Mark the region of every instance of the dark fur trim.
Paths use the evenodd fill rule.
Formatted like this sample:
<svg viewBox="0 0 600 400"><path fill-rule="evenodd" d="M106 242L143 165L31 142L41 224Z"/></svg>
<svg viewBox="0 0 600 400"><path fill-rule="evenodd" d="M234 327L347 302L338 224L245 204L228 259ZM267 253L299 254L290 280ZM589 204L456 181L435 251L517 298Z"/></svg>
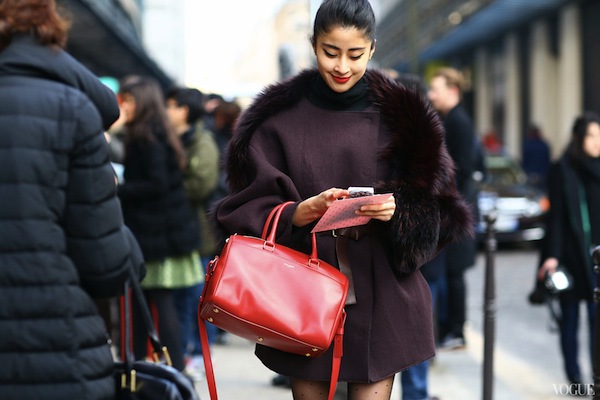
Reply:
<svg viewBox="0 0 600 400"><path fill-rule="evenodd" d="M254 131L268 118L296 104L307 94L310 84L316 77L316 70L305 70L295 77L280 83L268 86L259 94L253 103L243 114L241 118L229 147L229 157L227 161L227 167L229 183L232 190L237 191L247 186L252 179L255 173L250 167L248 160L248 152L250 139Z"/></svg>
<svg viewBox="0 0 600 400"><path fill-rule="evenodd" d="M392 179L375 184L376 192L394 192L398 205L394 219L390 227L393 231L392 237L404 254L399 254L401 270L407 272L415 269L433 257L440 246L472 234L473 223L470 209L456 191L454 165L444 145L444 130L442 122L427 100L420 93L407 89L380 71L368 70L365 75L371 101L380 111L382 121L394 134L391 144L378 156L391 165ZM266 87L242 116L230 146L227 168L230 186L233 191L239 191L248 185L256 173L250 167L248 156L249 143L254 130L268 118L296 104L306 95L311 83L319 75L317 70L309 68L292 79Z"/></svg>

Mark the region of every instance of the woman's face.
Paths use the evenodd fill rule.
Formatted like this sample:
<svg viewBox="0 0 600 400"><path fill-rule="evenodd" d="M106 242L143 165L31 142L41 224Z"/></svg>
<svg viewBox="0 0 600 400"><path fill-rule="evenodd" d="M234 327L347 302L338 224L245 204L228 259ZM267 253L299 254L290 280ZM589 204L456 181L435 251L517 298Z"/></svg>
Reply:
<svg viewBox="0 0 600 400"><path fill-rule="evenodd" d="M135 111L136 105L135 98L130 94L126 93L119 97L121 99L120 103L121 111L124 115L125 122L130 123L134 121L135 117Z"/></svg>
<svg viewBox="0 0 600 400"><path fill-rule="evenodd" d="M369 59L371 58L375 49L370 40L364 36L363 32L353 27L349 28L335 27L327 33L317 37L314 47L318 69L322 77L329 87L335 92L341 93L346 91L353 87L362 77L366 70Z"/></svg>
<svg viewBox="0 0 600 400"><path fill-rule="evenodd" d="M593 122L588 125L587 129L586 134L583 140L583 149L586 154L591 157L595 158L600 157L600 124Z"/></svg>

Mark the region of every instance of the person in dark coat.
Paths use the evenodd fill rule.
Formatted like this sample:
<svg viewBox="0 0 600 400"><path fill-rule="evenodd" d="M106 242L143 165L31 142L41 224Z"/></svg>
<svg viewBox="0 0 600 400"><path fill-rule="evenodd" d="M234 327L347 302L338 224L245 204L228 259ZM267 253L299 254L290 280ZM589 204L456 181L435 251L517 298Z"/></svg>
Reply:
<svg viewBox="0 0 600 400"><path fill-rule="evenodd" d="M126 122L124 126L125 137L124 182L119 185L118 194L122 204L124 220L139 242L146 261L147 275L142 282L142 287L150 305L156 308L158 315L158 328L162 340L169 349L173 366L179 370L184 370L183 348L180 338L180 327L174 299L174 290L198 285L204 280L198 248L200 238L198 219L192 209L184 190L183 173L188 163L181 142L170 124L165 110L164 97L157 82L153 78L132 76L125 79L120 86L121 107L125 115ZM134 310L134 351L137 358L142 360L147 354L146 341L147 337L140 314Z"/></svg>
<svg viewBox="0 0 600 400"><path fill-rule="evenodd" d="M547 218L547 225L542 254L543 262L538 272L538 279L543 280L548 274L552 275L559 265L565 267L573 279L573 286L560 294L561 317L560 322L560 342L565 372L570 382L578 384L583 382L578 360L578 332L580 303L584 301L588 312L590 339L592 343L595 312L594 307L593 293L596 281L591 254L591 249L600 243L600 116L591 112L587 112L575 119L572 131L571 140L561 158L551 166L548 177L550 208Z"/></svg>
<svg viewBox="0 0 600 400"><path fill-rule="evenodd" d="M527 173L529 183L534 185L543 190L547 189L547 183L546 179L551 160L551 154L550 147L544 138L541 129L535 125L531 125L528 130L526 137L523 143L521 163L524 171Z"/></svg>
<svg viewBox="0 0 600 400"><path fill-rule="evenodd" d="M448 151L456 166L456 184L459 192L471 206L474 215L478 215L477 204L477 190L474 174L477 164L476 141L472 121L461 102L461 96L465 86L464 78L458 70L451 68L441 68L434 73L430 83L428 95L433 107L441 114L445 130L445 139ZM475 264L476 246L475 238L468 237L459 242L449 244L445 250L446 263L445 268L446 283L442 302L445 306L444 312L440 312L440 320L439 332L441 339L441 348L461 348L465 346L465 342L463 329L466 318L466 284L464 276L466 269Z"/></svg>
<svg viewBox="0 0 600 400"><path fill-rule="evenodd" d="M401 86L382 72L366 69L374 50L375 19L368 0L326 0L316 14L312 42L319 68L305 70L289 80L267 87L241 117L228 152L228 176L231 193L215 207L214 217L224 236L235 233L259 236L270 210L284 201L296 201L282 213L278 242L305 252L310 252L310 230L336 198L349 196L348 186L373 186L376 193L393 193L384 204L363 207L356 213L373 218L368 224L345 231L325 232L318 235L319 255L326 262L338 266L336 244L341 234L346 242L356 302L346 306L347 317L340 380L347 382L353 399L389 399L395 373L434 356L431 295L428 286L419 269L447 243L472 232L471 212L456 190L452 162L443 143L443 128L437 115L422 96ZM320 357L313 359L258 345L255 353L270 370L292 377L293 398L326 399L331 371L332 347Z"/></svg>
<svg viewBox="0 0 600 400"><path fill-rule="evenodd" d="M128 230L124 227L116 191L116 184L103 131L117 118L119 111L115 95L90 72L62 49L67 37L67 29L63 19L56 13L54 0L2 0L0 5L0 311L0 397L4 400L62 400L67 399L112 400L115 395L112 358L106 327L92 299L119 295L132 267L137 275L143 276L141 252Z"/></svg>

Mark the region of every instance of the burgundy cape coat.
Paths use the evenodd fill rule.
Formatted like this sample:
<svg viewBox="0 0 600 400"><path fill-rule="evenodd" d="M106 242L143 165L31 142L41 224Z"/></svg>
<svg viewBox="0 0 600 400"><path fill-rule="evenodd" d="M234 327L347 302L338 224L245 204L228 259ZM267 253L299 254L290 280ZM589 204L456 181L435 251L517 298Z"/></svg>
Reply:
<svg viewBox="0 0 600 400"><path fill-rule="evenodd" d="M267 215L275 205L288 200L299 202L332 187L373 186L377 193L394 193L397 206L393 219L386 223L374 220L368 223L369 234L347 244L347 251L358 303L346 306L347 315L340 381L359 382L378 381L431 357L435 354L430 290L419 270L420 266L432 258L443 245L470 233L472 224L469 208L456 191L453 163L443 143L444 132L441 122L426 100L375 70L368 70L365 77L372 106L363 111L332 111L318 108L307 100L307 91L318 74L317 70L306 70L289 80L267 87L242 116L229 148L227 168L231 194L214 208L214 217L223 237L235 233L260 236ZM267 367L281 374L303 379L330 380L332 347L321 357L310 359L257 345L256 354ZM302 228L292 227L291 220L295 206L288 206L282 214L277 242L305 252L310 252L310 231L314 223ZM330 233L318 235L319 257L332 265L337 265L334 237Z"/></svg>

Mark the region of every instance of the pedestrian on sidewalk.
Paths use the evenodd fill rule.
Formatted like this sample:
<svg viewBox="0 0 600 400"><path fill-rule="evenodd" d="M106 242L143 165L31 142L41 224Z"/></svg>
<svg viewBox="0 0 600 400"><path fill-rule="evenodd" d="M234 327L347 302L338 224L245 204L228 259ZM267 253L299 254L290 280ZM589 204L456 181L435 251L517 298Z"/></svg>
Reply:
<svg viewBox="0 0 600 400"><path fill-rule="evenodd" d="M600 243L600 116L592 112L587 112L575 119L569 144L560 159L552 165L548 176L550 208L547 220L547 226L542 253L543 262L538 272L538 279L542 281L557 270L562 265L574 279L571 288L560 293L559 297L561 316L559 323L560 335L560 347L567 379L573 384L585 383L579 364L579 343L578 339L580 306L584 302L587 312L588 331L590 336L590 344L594 343L594 323L595 315L594 290L597 278L593 270L592 249ZM584 353L591 359L593 349L587 348Z"/></svg>
<svg viewBox="0 0 600 400"><path fill-rule="evenodd" d="M85 67L64 51L69 23L57 12L55 0L1 0L0 5L0 331L0 399L5 400L62 400L66 399L111 400L115 398L114 364L105 323L92 299L112 299L120 294L132 268L139 277L143 277L143 261L138 247L123 222L104 132L119 116L116 95Z"/></svg>
<svg viewBox="0 0 600 400"><path fill-rule="evenodd" d="M183 184L183 173L187 165L187 159L182 145L166 115L164 97L159 85L153 78L133 76L123 80L119 90L122 110L125 114L126 122L124 126L125 136L124 182L119 184L118 190L125 222L137 238L146 259L147 275L141 284L150 307L157 311L158 319L158 330L162 341L169 350L173 366L180 371L184 371L184 361L180 335L180 326L174 300L174 290L198 285L204 279L198 251L199 233L198 220L191 208L185 194ZM147 354L147 332L140 311L134 308L134 352L137 359L144 359Z"/></svg>
<svg viewBox="0 0 600 400"><path fill-rule="evenodd" d="M547 187L547 175L551 162L551 150L549 145L543 136L541 128L533 123L529 128L526 136L523 142L521 162L523 169L527 174L529 182L542 190L546 191Z"/></svg>
<svg viewBox="0 0 600 400"><path fill-rule="evenodd" d="M450 155L456 166L456 183L459 192L470 205L473 215L478 215L477 204L477 188L473 173L477 170L477 161L476 140L471 118L467 113L462 102L462 96L466 83L462 73L456 69L444 67L435 71L430 83L428 95L434 108L440 113L445 129L445 141ZM465 237L459 242L449 244L445 250L446 261L441 303L444 307L440 310L438 322L442 349L463 349L466 343L464 336L464 326L466 319L466 290L465 271L475 263L476 247L476 241L474 237Z"/></svg>
<svg viewBox="0 0 600 400"><path fill-rule="evenodd" d="M426 281L418 270L446 244L472 232L471 212L456 190L452 162L446 151L440 120L424 97L399 85L384 72L366 69L375 49L375 17L368 0L325 0L317 10L311 42L317 61L317 68L305 70L290 79L268 87L241 117L228 154L228 175L231 192L216 208L214 216L225 237L234 233L259 236L270 211L284 201L296 201L283 212L278 242L309 253L311 229L336 198L349 196L348 186L372 186L377 193L393 193L384 204L363 207L355 213L372 218L368 224L341 232L324 232L318 236L319 254L326 262L337 266L336 243L343 234L347 250L356 301L346 305L347 315L340 380L347 383L351 399L389 400L395 374L435 355L431 295ZM258 344L255 353L270 370L291 377L293 399L327 400L333 349L314 359L284 352Z"/></svg>

